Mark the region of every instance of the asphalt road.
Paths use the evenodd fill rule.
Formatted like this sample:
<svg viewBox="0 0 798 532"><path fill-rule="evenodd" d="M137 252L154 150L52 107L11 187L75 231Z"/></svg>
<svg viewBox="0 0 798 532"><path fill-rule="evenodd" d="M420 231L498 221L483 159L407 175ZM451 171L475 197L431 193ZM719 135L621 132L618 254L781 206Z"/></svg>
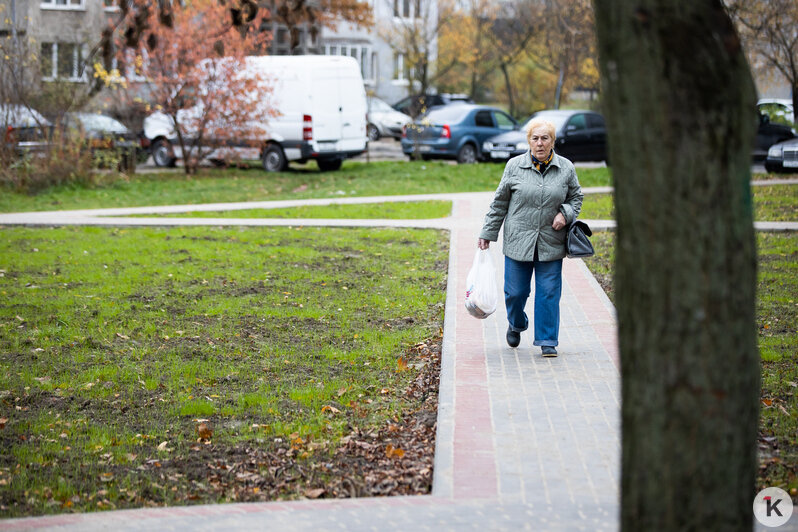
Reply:
<svg viewBox="0 0 798 532"><path fill-rule="evenodd" d="M408 160L406 156L402 153L400 142L392 138L382 138L378 140L370 142L368 152L351 160L367 162L388 161L399 161ZM142 172L153 171L157 169L150 157L146 162L138 165L136 170ZM586 168L604 167L606 165L602 162L579 162L574 166ZM765 169L762 163L752 164L751 169L752 173L765 173Z"/></svg>

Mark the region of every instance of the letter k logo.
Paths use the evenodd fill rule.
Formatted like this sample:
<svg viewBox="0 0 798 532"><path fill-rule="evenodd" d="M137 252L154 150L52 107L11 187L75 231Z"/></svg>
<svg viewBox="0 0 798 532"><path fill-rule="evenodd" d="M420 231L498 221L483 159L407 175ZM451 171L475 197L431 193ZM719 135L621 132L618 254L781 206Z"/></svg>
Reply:
<svg viewBox="0 0 798 532"><path fill-rule="evenodd" d="M754 499L753 512L756 519L759 523L767 527L778 527L788 522L792 516L794 508L791 497L787 492L780 488L774 487L769 487L760 491Z"/></svg>
<svg viewBox="0 0 798 532"><path fill-rule="evenodd" d="M783 499L779 499L774 503L772 503L772 496L767 496L763 498L766 502L766 513L769 518L772 514L774 512L780 517L784 516L778 508L779 503L781 503Z"/></svg>

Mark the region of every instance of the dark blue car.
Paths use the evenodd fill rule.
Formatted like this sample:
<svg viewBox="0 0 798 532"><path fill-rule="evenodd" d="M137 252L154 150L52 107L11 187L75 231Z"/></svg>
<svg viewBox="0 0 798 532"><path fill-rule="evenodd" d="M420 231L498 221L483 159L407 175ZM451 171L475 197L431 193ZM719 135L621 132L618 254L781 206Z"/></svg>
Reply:
<svg viewBox="0 0 798 532"><path fill-rule="evenodd" d="M460 163L473 163L484 158L482 151L482 145L485 140L501 133L514 130L517 126L516 121L506 113L497 108L470 104L456 104L431 110L428 114L405 126L401 141L403 152L411 158L419 157L425 159L455 159Z"/></svg>

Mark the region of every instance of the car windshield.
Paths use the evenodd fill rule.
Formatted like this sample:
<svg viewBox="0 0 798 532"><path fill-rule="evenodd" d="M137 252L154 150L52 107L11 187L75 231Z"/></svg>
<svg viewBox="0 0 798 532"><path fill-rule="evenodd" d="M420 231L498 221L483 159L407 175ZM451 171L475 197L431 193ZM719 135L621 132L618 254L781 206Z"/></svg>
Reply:
<svg viewBox="0 0 798 532"><path fill-rule="evenodd" d="M549 121L555 126L555 131L559 131L573 113L565 111L541 111L532 115L528 121L524 125L524 129L532 118L541 118Z"/></svg>
<svg viewBox="0 0 798 532"><path fill-rule="evenodd" d="M373 98L369 100L369 107L371 111L388 112L394 111L394 109L385 102L379 99Z"/></svg>
<svg viewBox="0 0 798 532"><path fill-rule="evenodd" d="M128 129L120 122L108 116L90 113L78 113L74 116L87 131L98 131L122 134L127 133Z"/></svg>
<svg viewBox="0 0 798 532"><path fill-rule="evenodd" d="M434 124L449 123L459 123L470 113L471 108L464 105L456 105L452 106L447 106L434 109L429 112L424 119L424 120Z"/></svg>

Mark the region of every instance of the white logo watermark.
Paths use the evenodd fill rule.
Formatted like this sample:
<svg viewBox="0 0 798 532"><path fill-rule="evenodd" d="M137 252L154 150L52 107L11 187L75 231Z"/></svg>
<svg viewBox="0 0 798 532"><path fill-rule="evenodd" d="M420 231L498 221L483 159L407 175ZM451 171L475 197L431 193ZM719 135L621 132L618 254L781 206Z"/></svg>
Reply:
<svg viewBox="0 0 798 532"><path fill-rule="evenodd" d="M756 496L753 503L753 511L756 518L761 524L767 527L777 527L787 523L793 512L793 506L791 498L787 492L779 488L771 487L762 490Z"/></svg>

